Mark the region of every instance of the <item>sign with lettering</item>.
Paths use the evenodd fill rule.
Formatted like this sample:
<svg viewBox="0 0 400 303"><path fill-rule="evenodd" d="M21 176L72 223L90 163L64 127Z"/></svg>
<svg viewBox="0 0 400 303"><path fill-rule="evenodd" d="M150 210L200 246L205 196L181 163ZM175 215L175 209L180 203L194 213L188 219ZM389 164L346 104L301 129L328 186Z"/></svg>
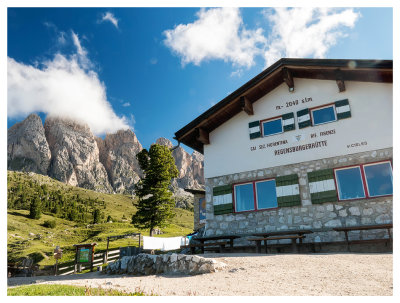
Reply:
<svg viewBox="0 0 400 303"><path fill-rule="evenodd" d="M91 249L89 248L79 248L78 253L79 254L78 261L80 263L87 263L91 261Z"/></svg>
<svg viewBox="0 0 400 303"><path fill-rule="evenodd" d="M351 82L351 88L341 93L337 92L337 87L334 81L305 79L296 79L296 90L289 94L286 83L280 86L253 103L254 114L250 116L244 112L237 114L210 133L210 144L204 145L204 170L205 178L210 178L266 168L286 165L327 158L393 147L393 106L392 85L380 83L371 83ZM252 139L249 135L249 123L256 121L263 121L270 118L277 123L264 124L258 130L261 135ZM327 119L325 123L313 123L315 116L312 111L320 109L318 113L318 119ZM263 137L263 131L268 126L271 134ZM288 128L286 122L294 120L293 127ZM345 107L336 102L345 101L349 102ZM346 107L345 116L341 110ZM283 122L279 126L279 118ZM302 117L304 121L298 121Z"/></svg>

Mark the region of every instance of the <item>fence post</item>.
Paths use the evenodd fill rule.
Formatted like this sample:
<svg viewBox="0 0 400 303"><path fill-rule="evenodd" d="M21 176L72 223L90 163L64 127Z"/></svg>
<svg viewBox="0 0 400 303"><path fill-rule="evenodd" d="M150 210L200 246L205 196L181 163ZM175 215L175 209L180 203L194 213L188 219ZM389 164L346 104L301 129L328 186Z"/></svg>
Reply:
<svg viewBox="0 0 400 303"><path fill-rule="evenodd" d="M107 252L104 252L103 255L103 264L107 263Z"/></svg>

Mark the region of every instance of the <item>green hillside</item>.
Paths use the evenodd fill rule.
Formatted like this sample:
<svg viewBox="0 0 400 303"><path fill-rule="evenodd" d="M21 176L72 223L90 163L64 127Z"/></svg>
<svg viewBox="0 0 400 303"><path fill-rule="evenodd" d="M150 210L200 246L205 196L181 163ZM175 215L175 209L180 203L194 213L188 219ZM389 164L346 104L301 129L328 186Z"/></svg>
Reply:
<svg viewBox="0 0 400 303"><path fill-rule="evenodd" d="M41 265L47 265L54 264L53 253L55 246L60 246L64 251L63 260L73 259L73 244L97 242L96 249L101 250L106 248L106 241L108 236L136 232L148 235L149 230L138 230L130 224L131 218L137 209L133 206L133 200L131 196L116 194L104 194L81 188L70 186L45 176L36 174L8 171L8 213L7 217L8 235L8 262L16 262L19 258L30 256ZM162 230L160 237L167 237L184 235L193 231L193 213L183 209L175 208L176 216L172 220L170 225ZM29 206L31 199L38 196L43 200L49 201L40 219L29 219ZM122 239L110 242L110 249L134 244L133 239ZM92 213L93 209L100 209L102 213L101 223L92 224ZM59 196L63 197L65 207L57 213L53 211L51 207L60 203ZM72 218L67 214L73 207L80 208L79 216ZM45 221L55 221L56 226L53 228L45 227ZM111 216L112 222L106 222L107 216Z"/></svg>

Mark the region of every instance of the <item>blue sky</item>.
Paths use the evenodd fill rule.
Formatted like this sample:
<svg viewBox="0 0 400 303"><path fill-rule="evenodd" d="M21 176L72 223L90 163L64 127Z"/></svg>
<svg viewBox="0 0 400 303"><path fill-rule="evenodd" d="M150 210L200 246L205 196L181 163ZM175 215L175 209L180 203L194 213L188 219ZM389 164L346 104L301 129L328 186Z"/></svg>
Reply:
<svg viewBox="0 0 400 303"><path fill-rule="evenodd" d="M7 119L8 127L23 119L31 112L40 112L43 119L47 114L58 115L68 115L89 124L96 135L103 136L105 132L112 132L120 128L131 127L144 147L148 148L158 137L166 137L176 144L173 138L174 133L216 103L258 74L269 65L283 57L363 59L393 59L393 12L391 8L296 9L250 8L231 9L221 8L7 8L8 102Z"/></svg>

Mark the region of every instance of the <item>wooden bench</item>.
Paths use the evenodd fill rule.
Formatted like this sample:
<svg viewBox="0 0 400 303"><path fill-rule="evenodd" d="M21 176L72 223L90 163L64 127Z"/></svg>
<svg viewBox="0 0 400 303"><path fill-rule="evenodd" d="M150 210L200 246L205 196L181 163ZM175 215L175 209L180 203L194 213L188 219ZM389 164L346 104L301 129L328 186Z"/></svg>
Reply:
<svg viewBox="0 0 400 303"><path fill-rule="evenodd" d="M26 277L33 276L34 274L34 269L33 271L34 264L33 259L28 258L24 258L20 264L16 267L16 270L15 277Z"/></svg>
<svg viewBox="0 0 400 303"><path fill-rule="evenodd" d="M261 253L261 242L264 241L265 247L265 251L266 255L268 252L267 240L276 240L289 239L293 242L292 243L293 252L298 252L298 247L296 241L298 238L300 242L305 236L303 235L286 235L281 236L272 236L268 237L252 238L248 238L249 241L254 241L256 245L256 251L257 253Z"/></svg>
<svg viewBox="0 0 400 303"><path fill-rule="evenodd" d="M207 247L207 250L211 250L220 252L221 253L225 251L225 246L230 242L226 241L224 241L222 242L202 243L195 243L187 245L181 246L179 247L182 249L186 248L190 248L192 254L194 254L196 248L201 248L203 255L204 253L204 248Z"/></svg>
<svg viewBox="0 0 400 303"><path fill-rule="evenodd" d="M347 227L333 228L333 230L339 232L343 231L345 234L345 239L347 244L347 248L349 252L350 250L350 244L372 243L386 242L386 245L388 242L392 242L392 236L390 230L391 229L393 228L393 224L381 224L379 225L373 225L355 226ZM348 232L353 231L372 230L375 229L387 229L389 238L381 239L364 239L354 240L350 241L348 237Z"/></svg>

